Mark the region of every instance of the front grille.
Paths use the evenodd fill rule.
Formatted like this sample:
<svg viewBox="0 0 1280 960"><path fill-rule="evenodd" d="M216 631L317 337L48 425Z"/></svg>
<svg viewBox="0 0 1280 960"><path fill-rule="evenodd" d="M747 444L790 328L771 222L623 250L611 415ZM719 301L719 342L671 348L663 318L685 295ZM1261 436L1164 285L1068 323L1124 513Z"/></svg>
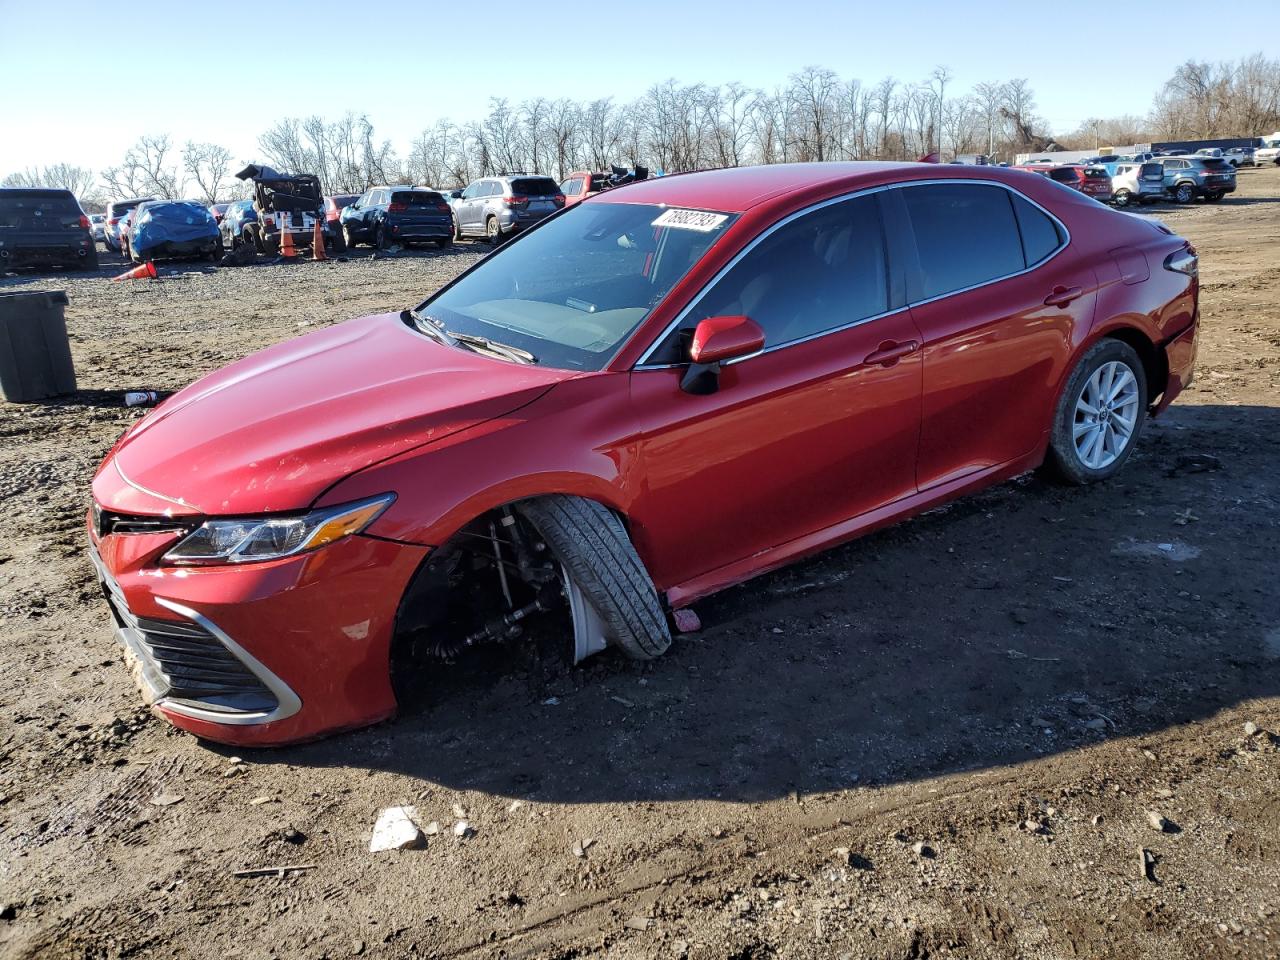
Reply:
<svg viewBox="0 0 1280 960"><path fill-rule="evenodd" d="M264 683L215 636L198 623L191 621L172 621L138 617L129 609L122 591L97 560L104 593L117 623L141 660L145 678L157 697L198 702L203 709L232 712L271 712L278 706L277 699Z"/></svg>
<svg viewBox="0 0 1280 960"><path fill-rule="evenodd" d="M95 532L99 538L113 533L140 534L174 532L188 533L199 523L189 517L179 518L151 515L127 515L101 509L95 501L92 506Z"/></svg>

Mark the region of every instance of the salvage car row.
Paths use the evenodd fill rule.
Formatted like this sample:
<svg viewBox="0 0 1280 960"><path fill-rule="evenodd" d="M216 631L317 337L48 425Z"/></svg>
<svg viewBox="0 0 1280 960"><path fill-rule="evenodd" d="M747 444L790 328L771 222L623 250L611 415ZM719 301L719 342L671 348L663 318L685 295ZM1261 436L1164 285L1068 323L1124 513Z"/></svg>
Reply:
<svg viewBox="0 0 1280 960"><path fill-rule="evenodd" d="M1150 204L1166 199L1185 205L1197 199L1215 203L1236 190L1236 165L1222 157L1202 155L1173 155L1157 156L1146 154L1133 157L1104 157L1068 164L1058 164L1032 161L1017 168L1040 174L1102 202L1109 202L1121 207L1136 203Z"/></svg>

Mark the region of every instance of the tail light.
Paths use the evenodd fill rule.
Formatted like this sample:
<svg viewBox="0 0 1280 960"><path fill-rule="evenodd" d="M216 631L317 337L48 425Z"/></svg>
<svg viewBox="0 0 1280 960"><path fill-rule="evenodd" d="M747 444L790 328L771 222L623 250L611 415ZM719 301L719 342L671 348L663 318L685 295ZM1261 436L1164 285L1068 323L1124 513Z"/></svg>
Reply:
<svg viewBox="0 0 1280 960"><path fill-rule="evenodd" d="M505 204L509 206L513 206L527 203L529 198L527 196L519 195L512 195L503 198Z"/></svg>
<svg viewBox="0 0 1280 960"><path fill-rule="evenodd" d="M1181 273L1192 278L1198 277L1198 258L1195 248L1188 243L1183 250L1172 253L1164 260L1164 267L1168 270Z"/></svg>
<svg viewBox="0 0 1280 960"><path fill-rule="evenodd" d="M562 207L565 205L566 199L563 194L558 194L553 198L554 204L558 207Z"/></svg>
<svg viewBox="0 0 1280 960"><path fill-rule="evenodd" d="M271 230L275 229L276 224L275 223L274 218L268 216L264 220L264 225L266 229Z"/></svg>
<svg viewBox="0 0 1280 960"><path fill-rule="evenodd" d="M89 229L91 225L90 219L86 215L82 214L79 219L80 228Z"/></svg>
<svg viewBox="0 0 1280 960"><path fill-rule="evenodd" d="M404 203L390 203L387 208L387 212L394 212L398 213L407 211L408 205Z"/></svg>
<svg viewBox="0 0 1280 960"><path fill-rule="evenodd" d="M451 212L451 208L448 203L442 201L436 205L436 209L440 212Z"/></svg>
<svg viewBox="0 0 1280 960"><path fill-rule="evenodd" d="M107 221L110 226L114 226L119 223L120 218L112 218Z"/></svg>

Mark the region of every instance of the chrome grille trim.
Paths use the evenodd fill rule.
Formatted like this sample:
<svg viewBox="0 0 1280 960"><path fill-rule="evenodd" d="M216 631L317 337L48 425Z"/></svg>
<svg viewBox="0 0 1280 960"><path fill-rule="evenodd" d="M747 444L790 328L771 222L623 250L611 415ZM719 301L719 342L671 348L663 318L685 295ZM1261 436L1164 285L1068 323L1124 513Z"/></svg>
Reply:
<svg viewBox="0 0 1280 960"><path fill-rule="evenodd" d="M195 610L158 596L154 601L182 618L181 622L138 617L130 609L119 585L106 569L95 543L91 542L89 554L117 624L116 639L134 658L147 700L172 712L195 719L231 725L255 725L285 719L301 709L301 702L292 689L211 621Z"/></svg>

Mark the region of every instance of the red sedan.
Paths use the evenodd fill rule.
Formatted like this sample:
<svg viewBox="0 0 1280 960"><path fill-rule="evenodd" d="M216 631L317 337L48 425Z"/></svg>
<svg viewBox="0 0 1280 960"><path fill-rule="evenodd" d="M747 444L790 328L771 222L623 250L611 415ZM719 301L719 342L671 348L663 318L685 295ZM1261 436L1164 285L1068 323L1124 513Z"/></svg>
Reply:
<svg viewBox="0 0 1280 960"><path fill-rule="evenodd" d="M850 162L741 168L659 179L612 190L555 216L492 254L412 310L368 317L277 345L190 385L138 422L110 452L94 479L90 550L145 697L172 723L210 739L245 745L292 742L389 717L417 661L483 643L514 642L530 623L561 632L577 660L610 645L635 658L657 657L670 645L669 616L698 598L922 510L1042 465L1070 484L1106 480L1126 462L1144 426L1191 381L1198 324L1197 255L1159 223L1110 210L1041 176L1006 169Z"/></svg>

